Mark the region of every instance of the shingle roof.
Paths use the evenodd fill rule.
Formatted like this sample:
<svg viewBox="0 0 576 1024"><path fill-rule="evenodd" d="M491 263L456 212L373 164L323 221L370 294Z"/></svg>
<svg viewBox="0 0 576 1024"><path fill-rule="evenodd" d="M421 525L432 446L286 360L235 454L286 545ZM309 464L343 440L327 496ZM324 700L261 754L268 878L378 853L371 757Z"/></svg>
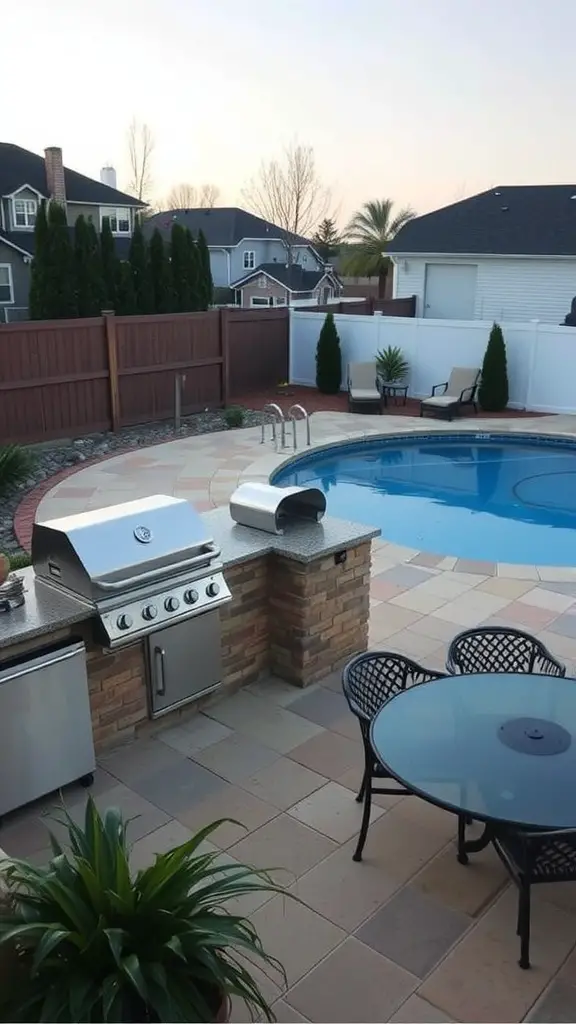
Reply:
<svg viewBox="0 0 576 1024"><path fill-rule="evenodd" d="M9 195L26 183L46 197L47 189L44 157L9 143L0 143L0 195ZM72 202L108 205L117 204L141 207L146 205L135 198L65 167L64 170L67 199Z"/></svg>
<svg viewBox="0 0 576 1024"><path fill-rule="evenodd" d="M411 221L402 228L388 247L389 253L421 253L519 255L576 256L576 185L546 185L542 186L499 186Z"/></svg>
<svg viewBox="0 0 576 1024"><path fill-rule="evenodd" d="M306 238L288 233L276 225L253 214L238 208L217 207L174 210L165 211L148 218L144 227L147 234L157 228L164 237L168 236L175 221L188 229L196 236L201 229L209 246L231 247L236 245L244 238L262 239L287 237L291 242L305 245L310 244Z"/></svg>
<svg viewBox="0 0 576 1024"><path fill-rule="evenodd" d="M19 232L12 232L0 231L0 242L4 241L16 247L29 255L33 256L35 252L35 236L33 231ZM117 256L122 260L128 259L129 248L130 244L130 238L126 237L114 237L115 247ZM69 226L69 232L72 242L74 235L74 228Z"/></svg>
<svg viewBox="0 0 576 1024"><path fill-rule="evenodd" d="M327 273L325 269L313 271L303 269L301 265L297 264L286 265L276 262L261 264L249 273L244 275L235 282L231 284L230 288L237 288L262 273L269 275L292 292L311 291Z"/></svg>

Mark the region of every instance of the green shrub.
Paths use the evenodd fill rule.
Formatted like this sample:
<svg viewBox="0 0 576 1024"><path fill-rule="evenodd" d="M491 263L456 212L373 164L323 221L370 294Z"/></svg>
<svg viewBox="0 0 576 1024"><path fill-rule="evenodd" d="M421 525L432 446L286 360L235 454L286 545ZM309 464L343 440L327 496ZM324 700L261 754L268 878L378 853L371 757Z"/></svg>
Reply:
<svg viewBox="0 0 576 1024"><path fill-rule="evenodd" d="M22 481L29 473L34 463L33 457L30 451L20 446L12 444L0 447L0 494L4 493L12 487Z"/></svg>
<svg viewBox="0 0 576 1024"><path fill-rule="evenodd" d="M19 552L9 556L10 570L11 571L22 569L31 565L31 558L29 554L25 552Z"/></svg>
<svg viewBox="0 0 576 1024"><path fill-rule="evenodd" d="M509 396L506 349L502 329L498 324L494 323L490 335L483 362L481 380L479 391L479 401L483 410L490 412L500 412L506 408Z"/></svg>
<svg viewBox="0 0 576 1024"><path fill-rule="evenodd" d="M326 316L318 341L316 355L316 383L319 391L326 394L335 394L340 390L342 373L341 366L341 352L339 338L334 320L334 316L330 311Z"/></svg>
<svg viewBox="0 0 576 1024"><path fill-rule="evenodd" d="M229 429L238 428L242 426L245 420L246 413L245 409L239 406L233 406L226 408L223 412L223 417Z"/></svg>
<svg viewBox="0 0 576 1024"><path fill-rule="evenodd" d="M404 357L400 346L389 346L377 353L376 360L378 374L382 377L385 382L402 381L407 377L409 370L409 363Z"/></svg>
<svg viewBox="0 0 576 1024"><path fill-rule="evenodd" d="M41 868L24 860L5 859L2 866L6 887L0 917L0 951L9 962L16 956L12 969L3 973L0 994L0 1019L9 1021L93 1022L142 1021L172 1022L213 1021L224 998L234 995L245 1000L253 1018L274 1020L270 1007L248 970L255 959L285 975L279 962L265 952L252 922L231 907L249 893L284 891L272 882L268 873L238 864L219 864L220 852L201 853L201 845L223 821L213 822L177 848L157 856L153 865L131 874L125 822L117 809L109 809L101 816L89 798L83 828L65 812L63 844L50 835L53 855L49 864Z"/></svg>

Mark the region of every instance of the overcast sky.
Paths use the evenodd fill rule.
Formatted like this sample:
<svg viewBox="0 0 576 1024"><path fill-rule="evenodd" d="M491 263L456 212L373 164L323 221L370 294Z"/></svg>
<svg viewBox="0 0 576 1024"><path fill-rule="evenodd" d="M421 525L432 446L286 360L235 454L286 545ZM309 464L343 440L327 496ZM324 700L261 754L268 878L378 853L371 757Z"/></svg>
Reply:
<svg viewBox="0 0 576 1024"><path fill-rule="evenodd" d="M496 184L576 182L576 1L572 0L268 0L262 3L219 0L21 0L3 6L0 67L5 88L0 118L0 139L40 152L48 145L61 145L66 165L96 177L106 161L117 166L120 187L127 182L125 134L133 114L150 124L156 143L153 171L155 196L160 197L180 181L217 183L223 206L239 203L241 186L263 159L273 157L294 137L314 147L319 171L339 202L341 222L366 199L388 197L424 212Z"/></svg>

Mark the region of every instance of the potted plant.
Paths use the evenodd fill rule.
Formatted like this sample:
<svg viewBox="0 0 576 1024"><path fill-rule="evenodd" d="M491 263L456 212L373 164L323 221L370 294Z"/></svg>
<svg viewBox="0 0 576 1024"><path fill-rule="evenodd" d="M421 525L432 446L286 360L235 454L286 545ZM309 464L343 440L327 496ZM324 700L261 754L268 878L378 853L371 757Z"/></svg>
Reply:
<svg viewBox="0 0 576 1024"><path fill-rule="evenodd" d="M376 354L377 373L383 383L394 384L402 384L405 380L409 372L409 365L407 361L404 357L400 347L389 345Z"/></svg>
<svg viewBox="0 0 576 1024"><path fill-rule="evenodd" d="M102 817L89 797L83 828L66 813L62 821L67 833L67 850L50 834L53 856L45 868L10 858L2 863L6 897L0 910L0 1019L6 1021L97 1022L207 1022L228 1020L231 996L243 997L252 1013L273 1021L272 1012L244 963L255 957L284 974L279 962L264 952L252 922L225 909L229 900L257 890L281 892L267 873L239 865L218 865L216 853L200 853L200 845L223 821L215 821L179 847L158 856L152 866L131 875L125 824L118 809L108 809Z"/></svg>

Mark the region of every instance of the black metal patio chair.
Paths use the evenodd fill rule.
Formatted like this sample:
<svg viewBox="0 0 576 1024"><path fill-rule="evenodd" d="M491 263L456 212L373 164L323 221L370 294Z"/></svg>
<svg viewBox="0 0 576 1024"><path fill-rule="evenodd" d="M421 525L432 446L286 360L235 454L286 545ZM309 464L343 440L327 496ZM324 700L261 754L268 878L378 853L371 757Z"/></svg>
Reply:
<svg viewBox="0 0 576 1024"><path fill-rule="evenodd" d="M373 718L387 700L408 687L444 677L446 673L425 668L403 655L382 651L373 651L355 656L344 668L342 679L343 690L351 711L358 718L364 747L365 765L360 789L356 798L357 802L364 802L362 822L356 849L353 856L353 861L361 861L369 826L372 798L373 794L406 795L410 792L397 784L395 788L372 785L374 780L391 778L380 763L373 750L370 740L370 726Z"/></svg>
<svg viewBox="0 0 576 1024"><path fill-rule="evenodd" d="M496 831L492 837L494 848L519 889L517 931L520 938L520 967L527 970L530 966L530 933L531 885L542 883L576 881L576 829L535 832L502 829Z"/></svg>
<svg viewBox="0 0 576 1024"><path fill-rule="evenodd" d="M472 629L461 632L452 641L449 647L446 665L449 674L498 673L528 673L561 676L566 676L566 667L554 657L541 642L531 635L511 627L490 626Z"/></svg>

